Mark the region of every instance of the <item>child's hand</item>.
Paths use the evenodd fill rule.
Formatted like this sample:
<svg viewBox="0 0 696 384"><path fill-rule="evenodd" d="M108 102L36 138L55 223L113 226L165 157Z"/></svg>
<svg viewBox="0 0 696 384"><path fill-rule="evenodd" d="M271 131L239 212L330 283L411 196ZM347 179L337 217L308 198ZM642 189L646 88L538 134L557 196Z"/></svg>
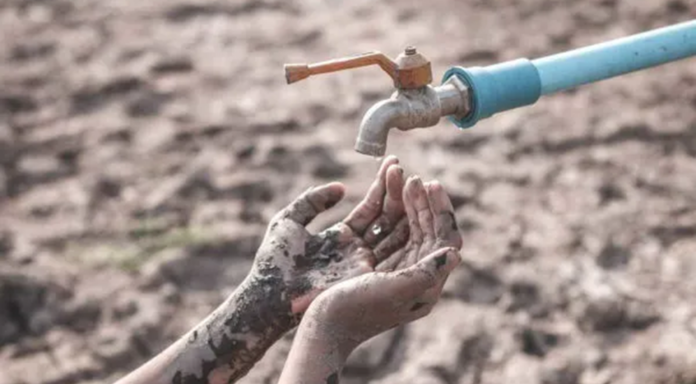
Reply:
<svg viewBox="0 0 696 384"><path fill-rule="evenodd" d="M387 330L420 318L428 314L439 299L444 284L449 274L461 261L456 248L441 248L419 260L409 267L398 271L383 273L371 273L339 284L320 295L310 309L303 323L312 329L311 336L329 339L329 343L335 343L342 352L347 354L361 343Z"/></svg>
<svg viewBox="0 0 696 384"><path fill-rule="evenodd" d="M363 200L343 221L316 235L310 234L304 227L321 212L332 207L342 199L345 187L339 183L333 183L309 189L272 219L264 240L256 256L254 268L250 277L259 281L266 281L273 286L268 289L270 295L280 297L271 297L269 302L277 306L281 295L288 311L293 316L301 315L319 293L338 282L373 271L382 259L374 252L378 247L381 255L388 256L404 246L409 236L402 199L404 182L402 169L397 165L398 161L395 157L388 157L383 163L374 182Z"/></svg>
<svg viewBox="0 0 696 384"><path fill-rule="evenodd" d="M439 183L431 183L425 187L417 177L409 179L404 192L404 199L410 227L410 238L407 246L393 254L376 268L382 272L374 272L341 283L323 293L311 307L312 320L322 333L348 345L356 345L384 331L404 323L412 321L428 314L438 300L447 276L461 262L457 252L461 245L461 237L454 226L449 199Z"/></svg>

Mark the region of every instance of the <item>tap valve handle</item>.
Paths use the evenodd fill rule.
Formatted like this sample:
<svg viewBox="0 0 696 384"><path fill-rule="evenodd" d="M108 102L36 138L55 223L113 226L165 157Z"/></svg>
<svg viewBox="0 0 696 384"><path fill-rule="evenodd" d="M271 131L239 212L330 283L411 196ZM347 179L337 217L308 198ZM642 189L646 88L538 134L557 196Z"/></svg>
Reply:
<svg viewBox="0 0 696 384"><path fill-rule="evenodd" d="M306 78L312 75L334 72L356 68L377 64L395 81L397 80L397 68L396 63L380 52L369 52L356 56L348 57L311 64L287 64L284 66L287 83L290 84Z"/></svg>
<svg viewBox="0 0 696 384"><path fill-rule="evenodd" d="M421 55L412 47L408 47L405 52L397 57L397 61L393 61L380 52L370 52L356 56L337 59L311 64L288 64L284 65L285 75L288 84L302 80L312 75L327 73L373 65L377 65L391 77L395 87L406 89L418 88L429 84L432 80L430 62Z"/></svg>

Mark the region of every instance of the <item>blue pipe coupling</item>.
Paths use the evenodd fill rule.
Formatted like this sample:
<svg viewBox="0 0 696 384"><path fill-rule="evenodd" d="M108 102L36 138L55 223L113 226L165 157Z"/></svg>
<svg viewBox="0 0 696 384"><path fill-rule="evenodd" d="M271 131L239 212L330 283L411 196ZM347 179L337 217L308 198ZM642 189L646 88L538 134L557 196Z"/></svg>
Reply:
<svg viewBox="0 0 696 384"><path fill-rule="evenodd" d="M643 69L686 58L696 55L696 20L678 24L534 60L521 59L490 66L469 68L455 67L446 72L443 82L452 76L456 76L470 87L472 111L466 118L451 120L460 127L467 128L475 124L478 120L489 117L498 112L532 104L541 96Z"/></svg>
<svg viewBox="0 0 696 384"><path fill-rule="evenodd" d="M485 67L452 67L444 74L443 83L452 76L456 76L469 87L471 100L471 112L463 118L449 117L452 122L461 128L468 128L474 125L480 120L490 117L496 113L528 105L534 104L541 95L542 85L540 76L534 64L529 59L519 59Z"/></svg>

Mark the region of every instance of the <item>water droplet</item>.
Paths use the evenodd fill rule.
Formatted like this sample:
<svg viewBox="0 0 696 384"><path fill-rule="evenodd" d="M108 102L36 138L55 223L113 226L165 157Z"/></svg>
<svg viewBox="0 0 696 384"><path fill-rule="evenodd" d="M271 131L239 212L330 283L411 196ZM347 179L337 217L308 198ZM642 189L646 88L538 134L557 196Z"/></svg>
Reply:
<svg viewBox="0 0 696 384"><path fill-rule="evenodd" d="M375 160L376 161L380 163L383 161L384 157L382 156L373 156L373 157Z"/></svg>
<svg viewBox="0 0 696 384"><path fill-rule="evenodd" d="M377 225L373 227L372 231L374 235L378 235L382 232L382 228L379 226Z"/></svg>

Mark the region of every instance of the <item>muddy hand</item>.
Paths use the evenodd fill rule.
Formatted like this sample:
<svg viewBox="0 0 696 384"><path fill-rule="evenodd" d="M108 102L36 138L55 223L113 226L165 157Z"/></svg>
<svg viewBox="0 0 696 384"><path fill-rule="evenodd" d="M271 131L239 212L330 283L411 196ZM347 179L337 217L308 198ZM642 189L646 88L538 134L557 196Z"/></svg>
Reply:
<svg viewBox="0 0 696 384"><path fill-rule="evenodd" d="M410 234L407 245L403 247L398 244L389 243L397 237L390 237L374 249L375 256L379 263L376 268L377 271L392 271L408 267L419 261L425 254L438 248L447 247L462 249L462 239L457 227L453 206L449 197L440 183L435 181L424 184L418 176L411 176L407 181L403 193L403 199L407 217L393 232Z"/></svg>
<svg viewBox="0 0 696 384"><path fill-rule="evenodd" d="M424 185L419 177L410 177L403 192L403 196L410 236L407 245L388 255L375 269L379 270L339 284L323 293L311 307L310 312L315 318L314 325L323 329L325 334L355 345L383 331L426 315L438 300L447 277L460 261L458 252L463 242L455 224L452 205L445 191L437 181ZM381 249L392 246L384 243L375 252L378 258L383 257Z"/></svg>
<svg viewBox="0 0 696 384"><path fill-rule="evenodd" d="M382 273L375 272L342 283L331 288L319 296L308 312L307 325L315 329L310 333L313 337L319 336L330 339L339 345L342 350L348 352L361 343L387 330L420 318L428 314L439 299L442 288L449 274L461 261L456 248L448 247L427 253L423 247L417 263L398 271Z"/></svg>
<svg viewBox="0 0 696 384"><path fill-rule="evenodd" d="M404 183L403 172L395 157L388 157L382 164L374 181L364 198L343 221L316 235L310 234L305 228L318 214L332 207L344 197L345 187L339 183L332 183L309 189L273 218L263 243L256 256L254 272L259 277L270 276L281 277L283 289L289 300L292 314L302 314L317 295L327 288L341 281L373 271L378 261L374 253L375 247L401 249L408 241L408 228L397 228L399 222L405 222L405 213L402 199Z"/></svg>

